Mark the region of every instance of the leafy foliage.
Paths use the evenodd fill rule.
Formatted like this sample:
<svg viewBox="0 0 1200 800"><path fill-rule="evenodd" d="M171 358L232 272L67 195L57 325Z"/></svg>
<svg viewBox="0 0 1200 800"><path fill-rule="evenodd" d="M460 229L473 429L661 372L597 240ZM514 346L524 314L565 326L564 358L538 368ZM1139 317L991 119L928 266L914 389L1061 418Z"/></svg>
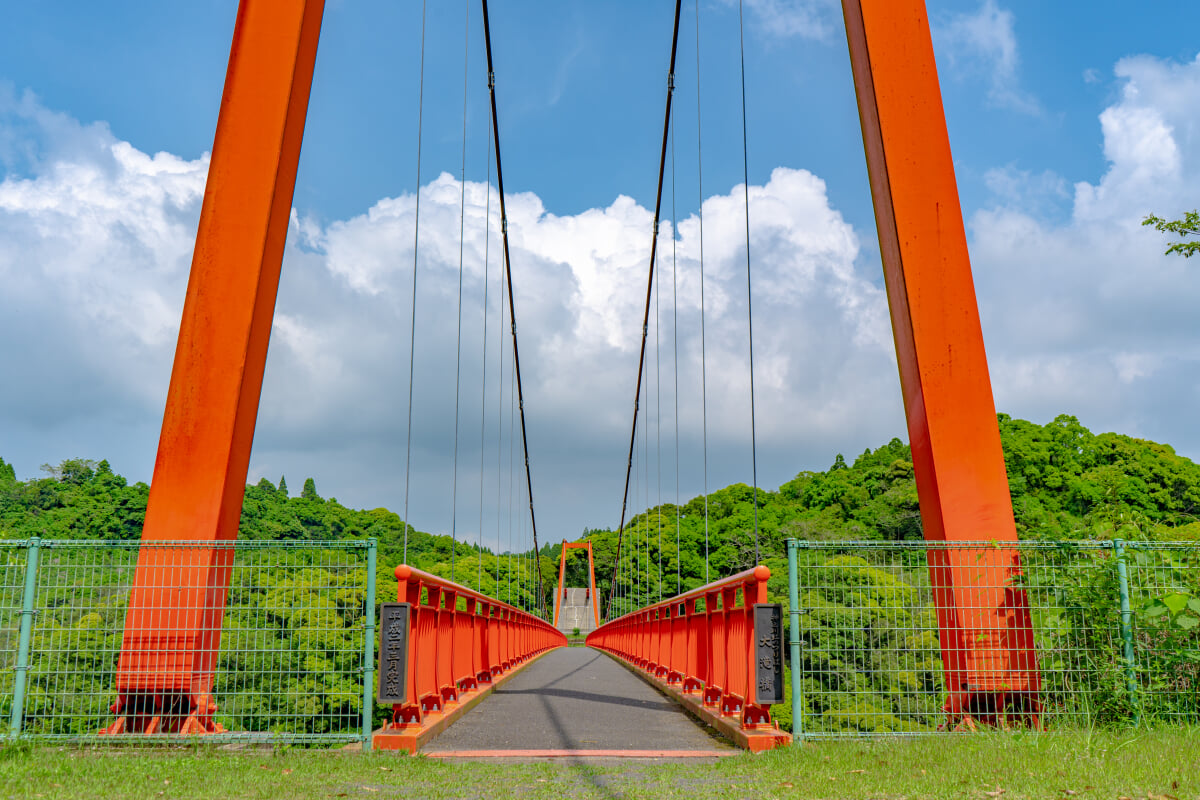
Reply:
<svg viewBox="0 0 1200 800"><path fill-rule="evenodd" d="M1163 232L1173 233L1181 237L1200 236L1200 213L1194 210L1186 213L1180 220L1166 220L1151 214L1144 219L1142 224L1146 226L1153 225L1158 231ZM1171 244L1164 253L1168 255L1175 253L1182 254L1186 259L1200 252L1200 241L1187 242L1182 240Z"/></svg>
<svg viewBox="0 0 1200 800"><path fill-rule="evenodd" d="M756 558L754 489L738 483L680 505L664 504L634 516L625 528L615 597L629 609L763 563L772 569L771 599L786 600L786 538L831 544L852 540L921 541L922 527L910 448L895 439L850 461L839 454L828 471L804 471L774 491L759 490ZM1165 445L1111 433L1094 434L1069 415L1042 425L998 415L1017 529L1023 540L1063 543L1074 540L1200 540L1200 467ZM941 670L932 605L912 597L928 588L923 566L896 573L845 553L822 565L843 578L801 604L820 611L806 621L806 681L819 671L825 683L805 686L807 696L821 700L808 711L829 730L912 730L937 717L935 697ZM265 478L246 488L240 530L242 540L295 542L378 539L377 598L395 597L394 568L404 559L407 527L407 563L525 607L535 606L531 553L499 555L447 537L416 531L388 509L355 510L320 496L311 477L297 498ZM107 461L72 459L44 468L45 477L19 481L12 466L0 459L0 537L119 541L137 539L143 522L149 486L115 475ZM323 673L341 675L361 616L362 593L322 599L316 589L325 578L315 564L307 578L281 572L250 593L231 591L227 624L253 626L279 593L302 597L305 611L274 617L254 651L286 652L287 664L270 666L245 651L221 653L228 676L263 670L300 682L283 693L298 696L306 691L301 683ZM1103 663L1049 662L1048 676L1104 670L1101 693L1091 698L1104 719L1130 715L1119 654L1113 561L1105 557L1093 570L1078 570L1055 584L1057 595L1035 619L1040 649L1056 652L1059 640L1084 641L1081 658L1104 652ZM1176 555L1134 552L1130 566L1174 577L1135 598L1132 612L1139 651L1152 655L1137 664L1143 685L1180 689L1200 685L1200 593L1189 588ZM51 671L97 672L94 650L115 658L122 614L116 597L76 619L47 614L39 648L74 662L50 665ZM310 691L320 704L304 714L314 722L341 718L352 728L361 700L349 686L339 683ZM606 602L612 592L618 533L608 528L588 528L580 536L593 544L598 595ZM250 694L238 725L259 729L282 725L293 712L274 707L268 693ZM541 579L547 604L556 581L561 544L542 546ZM567 560L567 585L587 586L587 559L577 550ZM54 637L88 645L75 656Z"/></svg>

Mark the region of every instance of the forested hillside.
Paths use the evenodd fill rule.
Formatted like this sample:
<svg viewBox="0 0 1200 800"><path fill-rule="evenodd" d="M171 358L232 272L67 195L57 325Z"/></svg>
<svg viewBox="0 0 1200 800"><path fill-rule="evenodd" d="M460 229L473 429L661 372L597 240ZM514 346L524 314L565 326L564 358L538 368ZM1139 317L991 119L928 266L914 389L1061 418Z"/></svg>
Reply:
<svg viewBox="0 0 1200 800"><path fill-rule="evenodd" d="M1019 534L1025 539L1200 539L1200 467L1168 446L1113 433L1093 434L1068 415L1042 426L1000 415L999 420ZM774 491L759 491L759 536L762 559L780 576L786 537L814 540L920 540L922 531L909 447L895 439L848 462L839 454L826 472L803 472ZM18 481L11 466L0 459L0 538L129 539L139 536L149 488L144 483L129 484L106 463L76 458L45 469L46 477ZM389 509L354 510L320 496L310 477L298 496L290 496L283 478L278 486L265 479L247 488L240 533L246 539L316 540L375 537L380 541L380 578L402 560L403 522ZM665 591L674 590L677 571L683 589L699 585L704 579L705 499L697 496L679 508L670 503L635 516L626 527L626 553L636 548L657 578L660 540ZM716 578L753 565L753 489L737 483L708 495L709 577ZM616 544L615 531L591 528L580 535L544 530L542 569L546 585L555 580L561 538L590 538L596 551L598 580L606 591ZM449 576L451 538L410 530L408 561L419 568ZM459 542L454 579L474 587L482 558L484 592L495 592L496 558ZM508 596L508 558L500 563L501 596ZM572 557L573 581L583 581L584 560ZM676 550L677 529L682 557Z"/></svg>
<svg viewBox="0 0 1200 800"><path fill-rule="evenodd" d="M1071 416L1062 415L1044 426L1000 414L1000 427L1019 537L1031 540L1098 539L1200 540L1200 465L1176 454L1170 446L1113 433L1093 434ZM778 577L784 575L785 540L919 540L923 536L910 449L897 438L879 449L866 451L849 464L840 453L826 472L802 472L775 491L759 492L759 538L761 557ZM709 574L713 579L750 567L754 561L752 488L737 483L708 495ZM676 505L668 504L639 515L627 524L623 548L640 545L657 578L659 533L661 526L664 582L670 590L676 587ZM683 589L703 584L705 541L705 501L699 496L677 509L681 556L678 567ZM610 572L617 534L609 529L584 531L597 552L597 581ZM582 579L583 560L573 556L576 580Z"/></svg>

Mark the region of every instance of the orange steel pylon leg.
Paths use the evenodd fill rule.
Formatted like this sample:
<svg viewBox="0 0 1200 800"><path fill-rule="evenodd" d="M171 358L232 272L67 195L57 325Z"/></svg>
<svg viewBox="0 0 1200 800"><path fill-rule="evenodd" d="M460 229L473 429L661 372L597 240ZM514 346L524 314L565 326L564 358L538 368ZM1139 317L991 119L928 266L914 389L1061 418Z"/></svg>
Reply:
<svg viewBox="0 0 1200 800"><path fill-rule="evenodd" d="M203 543L236 539L324 4L323 0L241 0L237 18L142 538L145 544L170 540L196 541L198 546L186 549L145 546L140 550L117 673L117 720L107 732L216 732L210 695L233 552L230 548L204 548Z"/></svg>
<svg viewBox="0 0 1200 800"><path fill-rule="evenodd" d="M589 596L592 601L595 624L597 628L600 626L599 609L596 593L596 587L594 571L594 560L591 542L573 543L563 540L560 555L560 565L557 592L555 596L553 625L557 628L560 608L564 599L566 560L568 549L586 549L588 558L589 578Z"/></svg>
<svg viewBox="0 0 1200 800"><path fill-rule="evenodd" d="M943 107L924 0L842 0L845 17L925 536L930 542L993 541L1000 544L980 562L976 550L930 547L929 562L937 608L951 725L970 722L970 715L989 720L1003 716L1006 703L1026 710L1036 725L1038 678L1027 598L1013 586L1021 571L1015 544L1016 532Z"/></svg>

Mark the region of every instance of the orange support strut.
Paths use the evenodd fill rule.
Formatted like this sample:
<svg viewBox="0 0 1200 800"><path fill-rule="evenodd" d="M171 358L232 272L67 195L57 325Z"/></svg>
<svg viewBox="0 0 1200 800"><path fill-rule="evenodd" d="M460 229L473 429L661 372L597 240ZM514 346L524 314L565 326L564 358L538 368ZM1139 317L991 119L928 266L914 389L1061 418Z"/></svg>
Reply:
<svg viewBox="0 0 1200 800"><path fill-rule="evenodd" d="M324 4L323 0L241 0L237 18L142 537L143 543L184 539L201 543L236 539ZM215 708L210 696L233 549L146 547L140 549L117 674L116 721L106 732L212 732L220 728L210 719Z"/></svg>
<svg viewBox="0 0 1200 800"><path fill-rule="evenodd" d="M599 612L594 571L593 549L590 541L579 543L573 543L563 540L560 555L560 565L557 592L554 607L554 615L553 624L557 629L560 609L564 600L566 555L569 549L586 549L588 558L589 572L589 595L592 601L595 623L596 628L600 626Z"/></svg>
<svg viewBox="0 0 1200 800"><path fill-rule="evenodd" d="M863 133L925 538L934 542L987 541L1016 543L1016 531L926 9L924 0L842 0ZM1003 587L1021 573L1017 550L1003 546L989 550L982 562L968 557L968 549L931 548L929 562L937 607L948 698L949 725L970 724L973 717L990 721L1015 705L1035 712L1039 681L1025 594ZM983 589L975 579L998 571L1008 576L1008 581L983 580Z"/></svg>

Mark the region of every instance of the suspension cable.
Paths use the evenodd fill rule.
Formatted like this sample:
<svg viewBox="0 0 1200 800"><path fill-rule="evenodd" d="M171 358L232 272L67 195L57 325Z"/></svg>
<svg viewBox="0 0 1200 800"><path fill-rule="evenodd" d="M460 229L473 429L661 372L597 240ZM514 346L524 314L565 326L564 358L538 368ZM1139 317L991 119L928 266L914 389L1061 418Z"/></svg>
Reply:
<svg viewBox="0 0 1200 800"><path fill-rule="evenodd" d="M462 308L464 249L465 243L465 174L467 143L467 109L469 82L469 5L464 1L464 73L462 150L460 190L460 256L457 307L455 410L452 493L452 541L450 567L451 580L457 580L455 573L455 561L457 546L456 524L457 518L457 491L459 436L462 349Z"/></svg>
<svg viewBox="0 0 1200 800"><path fill-rule="evenodd" d="M648 331L648 322L653 285L666 156L669 137L672 102L681 5L682 0L676 0L675 8L662 141L657 186L654 221L642 332L633 418L620 524L614 564L619 563L627 509L630 475L636 438L638 407L640 399ZM612 598L610 593L610 606Z"/></svg>
<svg viewBox="0 0 1200 800"><path fill-rule="evenodd" d="M645 546L645 561L641 562L644 567L644 578L645 592L639 598L643 604L647 603L650 592L650 555L649 551L650 537L650 479L649 438L649 412L650 408L649 381L647 381L645 389L645 401L642 414L643 418L642 430L643 454L643 471L645 506L642 525L643 539Z"/></svg>
<svg viewBox="0 0 1200 800"><path fill-rule="evenodd" d="M419 245L419 216L421 185L420 181L423 122L423 84L425 57L426 0L422 0L422 17L418 115L418 129L414 234L413 282L412 297L412 315L410 335L410 364L408 394L404 511L404 530L403 563L407 563L407 554L409 534L409 493L411 469L412 414L415 355L415 325L417 294L418 255Z"/></svg>
<svg viewBox="0 0 1200 800"><path fill-rule="evenodd" d="M677 292L677 260L676 256L677 228L675 180L676 171L674 126L672 126L671 135L672 225L672 292L674 367L674 394L675 458L675 500L677 595L682 594L681 575L680 491L679 424L678 317Z"/></svg>
<svg viewBox="0 0 1200 800"><path fill-rule="evenodd" d="M496 559L496 598L499 599L501 582L502 548L503 471L502 467L504 435L503 412L504 377L506 373L504 356L505 346L504 323L507 304L507 298L504 289L506 281L504 270L500 269L501 286L500 291L501 307L499 317L499 326L497 331L499 340L498 381L497 432L497 464L496 543L495 555Z"/></svg>
<svg viewBox="0 0 1200 800"><path fill-rule="evenodd" d="M507 601L511 606L512 602L513 554L513 491L514 483L513 474L514 470L513 463L515 447L513 434L515 411L514 407L513 376L514 370L510 362L510 410L509 443L510 466L508 471L509 481L508 518L507 531L508 535L507 558Z"/></svg>
<svg viewBox="0 0 1200 800"><path fill-rule="evenodd" d="M527 436L523 389L520 366L511 271L511 262L507 223L498 122L493 61L487 0L482 0L482 5L488 72L488 79L500 211L504 268L508 276L507 285L513 346L513 358L522 434L522 451L524 456L529 513L534 546L537 552L537 534ZM539 562L537 591L539 608L544 609L544 599L541 586L540 551L536 555Z"/></svg>
<svg viewBox="0 0 1200 800"><path fill-rule="evenodd" d="M487 170L486 203L485 208L485 248L484 269L485 279L483 303L482 367L481 390L481 424L479 522L478 531L479 555L476 591L481 591L483 544L484 497L486 442L487 359L488 317L489 308L490 248L491 151L491 131L489 126L488 137Z"/></svg>
<svg viewBox="0 0 1200 800"><path fill-rule="evenodd" d="M759 542L759 502L757 474L754 363L753 328L751 278L749 182L748 177L748 148L745 80L745 67L742 0L739 0L739 42L741 81L741 102L743 137L743 156L745 211L746 259L747 313L748 321L750 394L753 491L754 507L754 535L755 565L760 561Z"/></svg>
<svg viewBox="0 0 1200 800"><path fill-rule="evenodd" d="M704 584L709 583L709 501L708 490L706 364L705 291L703 208L704 198L702 184L702 135L701 114L699 0L696 0L695 10L696 26L697 136L698 191L699 199L699 234L701 322L702 423L704 519L705 543L705 563Z"/></svg>
<svg viewBox="0 0 1200 800"><path fill-rule="evenodd" d="M658 600L662 601L662 485L661 452L661 325L660 282L655 282L655 379L656 397L655 401L656 421L656 455L655 459L657 479L657 494L656 501L658 544L657 548L658 562ZM674 229L672 225L672 246L674 249Z"/></svg>

